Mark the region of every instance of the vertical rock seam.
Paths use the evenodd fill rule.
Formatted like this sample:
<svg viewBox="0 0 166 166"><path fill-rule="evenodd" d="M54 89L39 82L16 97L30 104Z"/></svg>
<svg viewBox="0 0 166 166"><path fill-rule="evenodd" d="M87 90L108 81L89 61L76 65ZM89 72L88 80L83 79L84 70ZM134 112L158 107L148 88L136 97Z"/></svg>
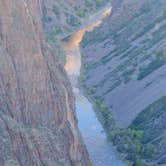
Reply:
<svg viewBox="0 0 166 166"><path fill-rule="evenodd" d="M77 125L77 121L75 113L75 100L72 92L71 87L63 68L54 53L54 49L49 46L44 40L42 32L40 13L40 0L0 0L0 165L45 166L89 166L90 164L88 154L85 147L82 143L80 134Z"/></svg>

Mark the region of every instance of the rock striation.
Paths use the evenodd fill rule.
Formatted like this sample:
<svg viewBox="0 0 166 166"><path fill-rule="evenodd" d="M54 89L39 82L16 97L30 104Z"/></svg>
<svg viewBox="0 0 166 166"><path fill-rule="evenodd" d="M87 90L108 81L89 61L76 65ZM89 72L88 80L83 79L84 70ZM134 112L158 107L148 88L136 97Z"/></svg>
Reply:
<svg viewBox="0 0 166 166"><path fill-rule="evenodd" d="M166 112L166 76L166 18L166 0L156 0L126 0L124 1L114 1L113 6L113 11L112 16L106 19L101 26L97 28L92 32L85 34L82 44L82 63L83 61L82 70L81 83L85 89L88 96L92 98L96 107L96 111L100 120L104 126L108 134L109 139L120 153L123 158L127 161L128 165L143 165L147 166L158 165L166 166L166 130L165 126Z"/></svg>
<svg viewBox="0 0 166 166"><path fill-rule="evenodd" d="M124 128L128 127L140 112L164 95L166 95L165 74L166 71L165 50L166 43L165 38L165 28L166 24L165 19L165 9L166 3L162 0L156 2L152 0L140 1L134 1L129 0L127 1L122 1L121 5L116 4L116 10L113 9L113 13L111 17L107 19L103 25L87 35L85 35L82 45L83 53L83 63L86 67L86 80L83 81L85 86L89 88L90 95L96 98L100 97L104 99L105 104L112 113L115 120L118 126Z"/></svg>
<svg viewBox="0 0 166 166"><path fill-rule="evenodd" d="M77 127L77 121L75 113L75 100L71 89L72 89L62 66L57 57L54 53L56 48L51 48L45 41L43 35L40 16L41 8L41 4L40 0L0 0L0 165L17 165L28 166L32 165L37 166L43 165L58 166L89 166L90 162L88 156L85 146L81 143L81 137Z"/></svg>

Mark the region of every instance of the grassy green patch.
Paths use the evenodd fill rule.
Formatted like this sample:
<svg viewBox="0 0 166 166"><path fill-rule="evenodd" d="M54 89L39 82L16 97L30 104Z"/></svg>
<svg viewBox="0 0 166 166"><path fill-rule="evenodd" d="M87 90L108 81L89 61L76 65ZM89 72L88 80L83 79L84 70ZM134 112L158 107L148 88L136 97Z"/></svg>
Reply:
<svg viewBox="0 0 166 166"><path fill-rule="evenodd" d="M85 17L85 10L80 8L78 10L77 8L76 15L80 17Z"/></svg>
<svg viewBox="0 0 166 166"><path fill-rule="evenodd" d="M165 51L161 51L159 52L158 52L155 60L154 60L146 66L144 67L142 67L139 69L140 71L137 79L140 80L142 80L143 79L154 71L156 70L165 64L166 64L166 54L165 54L166 52Z"/></svg>
<svg viewBox="0 0 166 166"><path fill-rule="evenodd" d="M85 81L86 81L87 77L87 75L88 65L82 65L80 77L81 84L82 83Z"/></svg>
<svg viewBox="0 0 166 166"><path fill-rule="evenodd" d="M80 22L79 21L75 16L71 15L67 18L66 22L70 25L74 27L76 27L80 26Z"/></svg>

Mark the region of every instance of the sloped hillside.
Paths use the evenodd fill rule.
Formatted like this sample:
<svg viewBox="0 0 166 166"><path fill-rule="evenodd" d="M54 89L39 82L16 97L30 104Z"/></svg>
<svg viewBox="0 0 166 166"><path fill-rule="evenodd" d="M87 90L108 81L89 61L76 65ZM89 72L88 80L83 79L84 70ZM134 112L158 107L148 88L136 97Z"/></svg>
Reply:
<svg viewBox="0 0 166 166"><path fill-rule="evenodd" d="M58 166L89 166L90 164L87 152L82 142L77 126L77 122L75 114L75 100L71 91L71 87L63 68L60 64L55 53L44 40L41 26L40 9L40 0L0 0L0 165L10 166L33 166L37 165Z"/></svg>
<svg viewBox="0 0 166 166"><path fill-rule="evenodd" d="M144 131L142 142L143 142L144 146L147 146L147 143L150 148L149 154L148 151L146 152L144 157L147 158L151 157L153 162L157 165L157 164L161 165L166 163L166 148L165 150L166 144L166 100L166 96L162 97L153 103L139 114L135 120L133 122L131 126L132 129L140 130Z"/></svg>
<svg viewBox="0 0 166 166"><path fill-rule="evenodd" d="M102 27L97 29L92 33L87 34L82 44L83 50L83 62L87 71L85 80L83 80L84 85L88 87L92 92L92 96L97 97L103 97L107 107L112 108L111 110L117 123L121 127L127 127L140 111L166 93L165 75L166 69L165 62L166 64L166 51L165 49L166 43L165 39L166 35L166 20L165 1L161 0L157 2L152 0L150 1L137 1L135 2L125 1L123 7L118 10L112 17L108 19ZM124 117L120 117L121 113Z"/></svg>
<svg viewBox="0 0 166 166"><path fill-rule="evenodd" d="M83 62L81 82L87 93L87 95L91 97L94 102L101 121L109 131L110 135L110 139L114 141L115 145L119 145L118 150L124 154L129 152L135 155L124 155L127 160L134 161L132 165L162 165L166 164L165 159L166 148L165 143L165 122L162 118L166 119L164 106L163 107L161 112L160 106L155 104L159 102L163 106L165 101L161 100L166 94L166 9L166 4L165 0L138 0L134 1L130 0L126 0L114 11L112 16L106 20L102 26L85 35L82 45ZM157 139L158 145L154 143L152 147L145 148L151 155L146 158L141 150L145 145L150 144ZM143 125L137 124L133 129L132 126L136 124L137 119L141 119L143 116L145 121ZM161 127L157 134L152 137L151 129L156 131ZM153 105L155 106L153 113L149 114L148 111ZM115 126L122 129L115 129L119 131L110 132ZM159 151L161 143L164 147ZM138 148L139 150L134 153L133 150ZM124 149L129 146L133 148L129 149ZM143 142L146 137L147 143ZM129 141L129 142L125 144L124 140ZM153 150L157 150L156 154Z"/></svg>
<svg viewBox="0 0 166 166"><path fill-rule="evenodd" d="M109 2L105 0L77 0L77 2L74 0L63 0L59 1L51 0L45 0L42 2L43 14L43 21L44 27L46 32L49 33L53 34L57 36L66 37L66 33L69 34L80 27L85 20L84 19L95 11L96 11L100 8L105 4Z"/></svg>
<svg viewBox="0 0 166 166"><path fill-rule="evenodd" d="M86 23L86 18L87 18L92 14L97 11L105 5L109 3L112 0L106 1L108 0L76 0L78 1L72 0L42 0L41 3L41 11L43 27L44 29L46 38L48 42L57 48L56 51L59 58L64 65L65 61L65 55L60 43L60 40L67 37L77 30Z"/></svg>

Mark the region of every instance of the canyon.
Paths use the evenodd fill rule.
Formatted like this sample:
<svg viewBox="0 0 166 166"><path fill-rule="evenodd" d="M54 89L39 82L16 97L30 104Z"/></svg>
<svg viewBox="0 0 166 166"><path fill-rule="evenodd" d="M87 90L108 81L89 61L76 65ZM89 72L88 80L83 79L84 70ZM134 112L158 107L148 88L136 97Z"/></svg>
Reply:
<svg viewBox="0 0 166 166"><path fill-rule="evenodd" d="M107 132L110 140L115 146L117 150L122 154L122 158L126 159L129 165L156 165L161 165L165 166L166 162L166 136L165 132L166 116L165 102L166 90L166 79L165 75L166 71L166 54L165 50L166 46L166 11L165 13L166 4L164 0L155 1L153 0L143 0L137 1L128 0L122 1L121 5L117 6L115 11L114 8L112 15L105 20L101 26L96 28L91 32L86 33L81 44L82 60L82 66L80 83L84 88L85 93L94 103L96 112L100 120Z"/></svg>
<svg viewBox="0 0 166 166"><path fill-rule="evenodd" d="M65 69L70 79L73 89L73 91L76 97L76 109L78 120L79 128L83 137L86 146L93 164L96 166L106 166L111 164L113 166L122 166L124 165L115 152L107 138L106 134L96 115L95 116L95 111L93 110L93 106L83 94L78 83L78 80L80 75L81 63L81 59L80 44L82 40L85 33L89 31L93 31L94 28L100 26L102 23L103 19L104 19L110 15L112 10L112 7L108 5L95 14L90 17L90 18L85 21L89 24L86 24L86 25L75 32L66 39L62 40L62 45L64 49L66 57L66 60Z"/></svg>
<svg viewBox="0 0 166 166"><path fill-rule="evenodd" d="M0 0L0 166L76 166L149 166L166 166L166 161L166 62L166 0L76 0Z"/></svg>

